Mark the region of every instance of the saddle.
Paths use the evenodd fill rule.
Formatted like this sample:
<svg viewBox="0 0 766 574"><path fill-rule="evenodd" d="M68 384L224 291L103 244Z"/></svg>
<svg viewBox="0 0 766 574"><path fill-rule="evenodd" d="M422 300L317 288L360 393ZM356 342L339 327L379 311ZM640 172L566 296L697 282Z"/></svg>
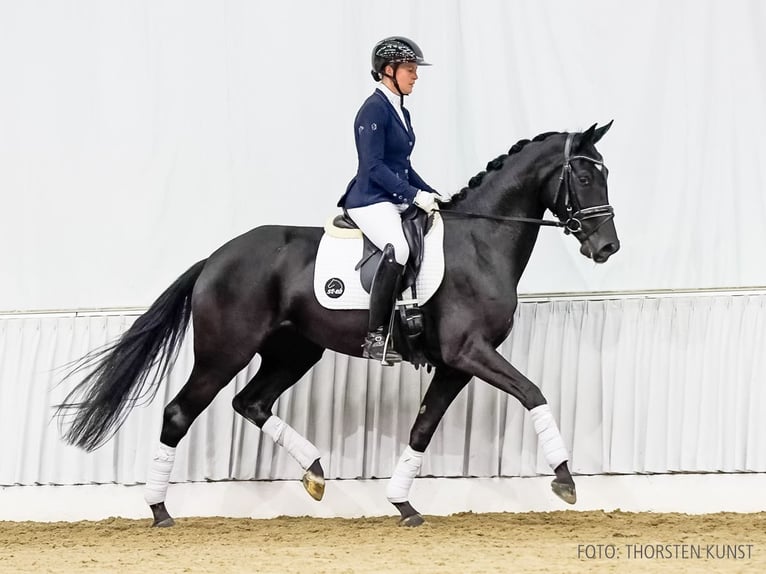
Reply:
<svg viewBox="0 0 766 574"><path fill-rule="evenodd" d="M427 213L415 206L410 206L402 215L402 228L409 247L410 254L405 268L401 286L402 291L414 286L423 259L424 247L424 238L430 227L432 220ZM362 257L355 267L360 273L361 283L365 291L369 293L378 264L383 252L363 234L363 248ZM332 225L337 228L352 230L359 230L344 208L343 213L333 218Z"/></svg>
<svg viewBox="0 0 766 574"><path fill-rule="evenodd" d="M402 213L402 228L409 247L410 254L404 270L401 286L401 291L398 295L394 314L399 316L398 325L394 323L391 333L396 348L415 366L430 365L422 351L423 320L422 311L417 302L416 279L423 260L425 237L433 221L429 214L413 205ZM363 234L363 244L362 257L355 267L360 273L361 284L366 293L370 292L374 276L383 252ZM332 225L337 228L361 233L344 208L343 213L333 218Z"/></svg>

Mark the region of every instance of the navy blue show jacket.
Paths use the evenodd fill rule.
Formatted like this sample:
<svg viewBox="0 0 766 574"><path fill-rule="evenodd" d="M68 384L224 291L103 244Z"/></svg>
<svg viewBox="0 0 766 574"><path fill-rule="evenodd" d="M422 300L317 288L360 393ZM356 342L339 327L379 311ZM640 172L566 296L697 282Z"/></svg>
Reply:
<svg viewBox="0 0 766 574"><path fill-rule="evenodd" d="M338 203L339 207L352 208L361 207L385 201L397 204L411 204L418 190L433 191L411 167L410 156L415 143L415 135L412 129L409 111L402 107L407 126L403 125L399 116L389 100L378 88L364 103L358 112L355 121L355 140L358 157L358 171Z"/></svg>

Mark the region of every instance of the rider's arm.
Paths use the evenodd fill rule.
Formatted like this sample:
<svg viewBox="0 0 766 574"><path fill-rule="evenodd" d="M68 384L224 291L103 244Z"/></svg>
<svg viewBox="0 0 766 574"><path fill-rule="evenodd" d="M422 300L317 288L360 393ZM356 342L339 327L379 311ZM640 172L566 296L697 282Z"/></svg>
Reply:
<svg viewBox="0 0 766 574"><path fill-rule="evenodd" d="M436 191L430 186L416 173L414 169L410 165L409 170L409 180L410 184L417 188L417 189L436 193Z"/></svg>

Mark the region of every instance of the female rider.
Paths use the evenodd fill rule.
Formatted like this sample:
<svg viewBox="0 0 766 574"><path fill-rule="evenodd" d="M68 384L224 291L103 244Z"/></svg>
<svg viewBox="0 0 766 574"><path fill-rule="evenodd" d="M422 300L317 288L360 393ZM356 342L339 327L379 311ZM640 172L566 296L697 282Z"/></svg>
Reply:
<svg viewBox="0 0 766 574"><path fill-rule="evenodd" d="M422 52L415 42L404 37L388 37L377 43L372 52L372 77L381 84L366 100L355 117L355 140L358 157L358 170L338 204L377 247L385 252L374 277L371 289L368 333L364 343L363 356L388 364L401 361L401 356L389 347L384 354L386 332L404 268L409 256L409 250L401 225L401 213L413 204L427 212L437 209L438 194L411 168L410 157L415 141L409 111L403 106L404 96L410 95L417 79L418 66L431 65L424 61ZM393 248L393 253L385 248L388 244Z"/></svg>

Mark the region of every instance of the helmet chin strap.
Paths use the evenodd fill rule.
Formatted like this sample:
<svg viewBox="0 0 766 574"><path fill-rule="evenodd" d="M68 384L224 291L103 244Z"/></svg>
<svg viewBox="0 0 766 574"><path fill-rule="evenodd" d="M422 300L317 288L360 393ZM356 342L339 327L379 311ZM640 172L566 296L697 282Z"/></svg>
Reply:
<svg viewBox="0 0 766 574"><path fill-rule="evenodd" d="M393 71L393 75L389 76L387 75L385 76L391 78L392 81L400 97L400 105L403 109L404 105L404 94L401 89L396 78L396 72L400 64L401 63L395 63L391 64Z"/></svg>

